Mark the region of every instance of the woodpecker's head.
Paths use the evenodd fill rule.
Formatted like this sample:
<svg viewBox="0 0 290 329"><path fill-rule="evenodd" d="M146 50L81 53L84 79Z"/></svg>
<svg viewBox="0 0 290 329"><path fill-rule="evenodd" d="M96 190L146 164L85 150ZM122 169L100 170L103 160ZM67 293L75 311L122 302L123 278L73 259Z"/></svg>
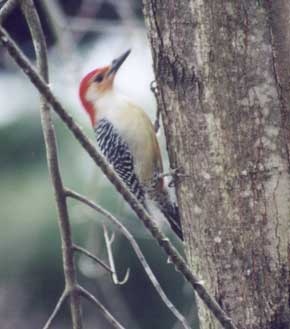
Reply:
<svg viewBox="0 0 290 329"><path fill-rule="evenodd" d="M79 91L79 95L82 103L85 109L89 115L93 126L95 125L96 121L96 109L94 103L100 98L108 91L112 90L113 82L116 74L118 70L130 53L128 49L125 53L116 59L114 59L110 65L105 67L96 69L88 73L82 80L80 84Z"/></svg>

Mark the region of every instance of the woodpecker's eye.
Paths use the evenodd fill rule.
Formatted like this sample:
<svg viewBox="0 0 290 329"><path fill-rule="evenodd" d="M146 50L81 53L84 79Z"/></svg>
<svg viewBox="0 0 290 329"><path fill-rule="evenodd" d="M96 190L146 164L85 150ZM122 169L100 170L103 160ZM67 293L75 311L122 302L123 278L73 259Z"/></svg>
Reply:
<svg viewBox="0 0 290 329"><path fill-rule="evenodd" d="M95 82L99 83L103 81L103 77L104 78L102 74L100 74L96 76L94 80Z"/></svg>

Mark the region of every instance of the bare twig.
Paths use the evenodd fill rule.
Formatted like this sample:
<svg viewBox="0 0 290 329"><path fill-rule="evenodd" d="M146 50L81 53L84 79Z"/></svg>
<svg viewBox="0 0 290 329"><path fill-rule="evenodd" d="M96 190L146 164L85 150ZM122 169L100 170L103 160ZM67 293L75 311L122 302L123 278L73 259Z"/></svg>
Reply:
<svg viewBox="0 0 290 329"><path fill-rule="evenodd" d="M7 0L5 4L1 7L0 12L0 25L3 24L4 21L14 9L18 3L19 0Z"/></svg>
<svg viewBox="0 0 290 329"><path fill-rule="evenodd" d="M190 329L190 327L183 315L178 311L168 298L164 292L158 281L147 262L139 246L136 241L131 234L121 222L110 213L98 205L79 194L71 190L67 190L67 196L75 199L80 201L93 209L101 214L113 224L127 239L131 245L149 278L157 292L160 296L164 303L178 320L180 321L185 329Z"/></svg>
<svg viewBox="0 0 290 329"><path fill-rule="evenodd" d="M104 223L103 227L105 242L107 250L109 262L112 269L113 269L113 273L112 278L115 285L124 285L128 281L130 274L130 268L128 268L125 275L123 280L119 280L117 275L114 258L112 250L112 245L115 236L114 233L112 235L110 239L109 234L109 233L105 224Z"/></svg>
<svg viewBox="0 0 290 329"><path fill-rule="evenodd" d="M111 314L92 294L88 291L82 287L79 286L77 289L80 294L81 295L86 299L96 306L102 313L106 319L112 326L113 328L118 329L125 329Z"/></svg>
<svg viewBox="0 0 290 329"><path fill-rule="evenodd" d="M94 32L99 33L110 32L114 32L120 30L120 28L124 28L124 24L114 20L110 20L100 19L97 22L95 19L82 17L73 17L68 20L68 24L65 28L72 31L83 32ZM143 25L137 22L133 22L132 25L132 30L140 29L144 27Z"/></svg>
<svg viewBox="0 0 290 329"><path fill-rule="evenodd" d="M188 281L203 301L208 307L217 319L225 329L235 329L237 328L232 321L215 300L208 292L204 286L192 272L187 264L175 248L165 236L158 228L153 219L144 209L132 193L128 189L119 177L107 163L103 156L98 152L94 146L84 134L80 128L55 97L48 86L31 65L24 55L4 29L0 25L0 41L19 66L29 78L35 86L42 94L52 106L55 111L60 117L79 142L115 187L121 194L154 237L159 244L171 259L176 269L179 270Z"/></svg>
<svg viewBox="0 0 290 329"><path fill-rule="evenodd" d="M59 48L60 52L65 59L69 59L74 52L75 54L75 48L74 41L70 32L65 27L69 26L67 17L63 13L59 3L57 0L42 0L40 3L45 12L52 32L56 40L56 43Z"/></svg>
<svg viewBox="0 0 290 329"><path fill-rule="evenodd" d="M73 244L73 250L74 250L83 254L90 258L100 265L107 271L111 273L113 276L114 272L110 267L97 257L91 253L86 249L79 246L75 244Z"/></svg>
<svg viewBox="0 0 290 329"><path fill-rule="evenodd" d="M57 0L42 0L41 4L47 15L50 26L59 46L62 53L66 56L70 55L74 52L74 48L75 43L83 33L76 36L76 33L73 34L72 32L91 32L102 33L111 31L115 31L125 26L124 25L115 20L100 19L96 20L94 17L93 12L98 10L98 5L94 1L93 7L90 11L91 18L85 17L72 17L70 18L65 16ZM137 20L131 20L132 30L138 27L140 28L143 27ZM124 20L124 22L128 22L128 20ZM118 7L120 5L115 5Z"/></svg>
<svg viewBox="0 0 290 329"><path fill-rule="evenodd" d="M66 290L70 292L70 301L72 320L74 329L82 329L82 323L80 299L78 294L75 289L76 285L76 274L72 248L71 231L66 199L58 161L57 145L54 127L52 121L49 104L44 96L40 92L41 96L41 116L42 128L44 136L49 171L51 178L55 196L58 212L58 220L60 231L62 246L63 265L65 280ZM46 44L45 39L39 18L36 10L34 6L33 0L25 0L21 2L21 8L28 24L33 42L36 55L38 72L47 83L48 81L48 68Z"/></svg>
<svg viewBox="0 0 290 329"><path fill-rule="evenodd" d="M49 329L51 326L53 322L60 310L63 304L68 296L68 292L65 290L62 294L57 303L54 309L46 323L43 328L44 329Z"/></svg>

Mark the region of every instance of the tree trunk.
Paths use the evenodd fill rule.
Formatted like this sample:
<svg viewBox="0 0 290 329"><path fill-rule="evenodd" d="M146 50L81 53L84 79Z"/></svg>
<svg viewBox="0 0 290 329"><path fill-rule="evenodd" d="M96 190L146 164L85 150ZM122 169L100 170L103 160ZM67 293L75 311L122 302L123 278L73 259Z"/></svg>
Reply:
<svg viewBox="0 0 290 329"><path fill-rule="evenodd" d="M177 194L182 216L182 224L185 237L188 262L240 328L253 329L280 329L290 328L289 303L289 256L290 178L289 174L290 120L290 0L261 1L249 0L170 0L164 1L144 0L144 13L151 43L156 77L159 90L158 103L162 113L171 165L176 168L182 167L186 176L177 180ZM199 314L202 328L220 328L200 302Z"/></svg>

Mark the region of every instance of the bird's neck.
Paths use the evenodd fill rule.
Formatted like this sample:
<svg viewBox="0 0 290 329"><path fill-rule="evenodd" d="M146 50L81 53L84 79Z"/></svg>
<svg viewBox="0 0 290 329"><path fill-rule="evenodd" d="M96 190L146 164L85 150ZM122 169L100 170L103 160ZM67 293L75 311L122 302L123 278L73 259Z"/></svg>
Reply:
<svg viewBox="0 0 290 329"><path fill-rule="evenodd" d="M122 95L117 92L113 89L106 91L102 96L95 100L93 104L94 108L95 108L97 121L101 119L108 114L112 112L120 111L124 106L126 102L126 98Z"/></svg>

